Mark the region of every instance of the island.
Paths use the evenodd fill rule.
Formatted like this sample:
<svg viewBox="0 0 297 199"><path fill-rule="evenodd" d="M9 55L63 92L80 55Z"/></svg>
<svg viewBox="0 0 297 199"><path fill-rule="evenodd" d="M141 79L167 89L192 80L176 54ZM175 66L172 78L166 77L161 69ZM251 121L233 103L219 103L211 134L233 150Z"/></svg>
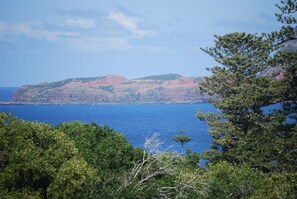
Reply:
<svg viewBox="0 0 297 199"><path fill-rule="evenodd" d="M3 104L141 104L164 103L192 103L203 102L207 100L207 96L199 94L197 93L199 82L204 81L205 77L187 77L177 74L165 74L134 79L130 80L124 77L116 75L112 75L84 78L74 78L56 82L47 83L42 83L35 85L25 85L16 90L11 101L2 103Z"/></svg>

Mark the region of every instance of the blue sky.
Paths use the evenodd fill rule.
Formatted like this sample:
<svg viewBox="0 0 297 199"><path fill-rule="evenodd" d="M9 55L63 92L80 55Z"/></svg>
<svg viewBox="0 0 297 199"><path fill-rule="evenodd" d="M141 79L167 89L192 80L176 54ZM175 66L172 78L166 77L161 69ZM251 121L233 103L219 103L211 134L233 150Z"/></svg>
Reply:
<svg viewBox="0 0 297 199"><path fill-rule="evenodd" d="M24 1L16 0L0 1L0 86L17 86L62 80L67 78L82 77L92 77L113 74L121 75L130 79L140 77L159 74L176 73L187 76L205 76L210 75L204 68L216 65L211 57L201 51L199 47L212 47L215 33L221 35L231 32L268 32L279 29L280 25L273 14L279 10L274 6L279 1L275 0L151 0L87 0L83 1L73 0L56 0L46 1L28 0Z"/></svg>

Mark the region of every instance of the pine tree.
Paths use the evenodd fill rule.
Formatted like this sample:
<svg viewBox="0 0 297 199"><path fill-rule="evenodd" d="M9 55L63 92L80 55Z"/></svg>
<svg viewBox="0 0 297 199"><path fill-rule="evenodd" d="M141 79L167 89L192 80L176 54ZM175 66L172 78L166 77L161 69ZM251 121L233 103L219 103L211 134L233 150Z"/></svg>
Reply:
<svg viewBox="0 0 297 199"><path fill-rule="evenodd" d="M193 139L191 138L187 135L184 135L185 131L183 130L178 131L182 134L180 135L175 135L173 138L174 141L181 144L182 148L182 155L184 155L184 144L185 144L191 141Z"/></svg>
<svg viewBox="0 0 297 199"><path fill-rule="evenodd" d="M296 26L294 27L295 18L289 14L296 12L296 1L287 0L282 2L278 6L281 10L282 14L277 14L278 21L288 23L280 31L269 34L262 34L232 33L221 36L215 35L215 47L203 49L202 50L214 58L220 65L210 69L213 75L207 79L200 87L201 92L206 93L210 96L209 100L220 112L204 114L198 112L197 117L208 122L210 128L209 132L213 139L213 153L207 152L213 157L207 157L212 160L219 159L227 160L232 163L247 163L252 167L258 168L266 172L274 170L295 170L297 157L295 152L297 140L296 139L296 77L296 51L287 51L285 48L289 40L296 39ZM276 72L265 74L264 73L269 67L273 67L277 68ZM275 110L268 113L265 111L265 107L274 105Z"/></svg>

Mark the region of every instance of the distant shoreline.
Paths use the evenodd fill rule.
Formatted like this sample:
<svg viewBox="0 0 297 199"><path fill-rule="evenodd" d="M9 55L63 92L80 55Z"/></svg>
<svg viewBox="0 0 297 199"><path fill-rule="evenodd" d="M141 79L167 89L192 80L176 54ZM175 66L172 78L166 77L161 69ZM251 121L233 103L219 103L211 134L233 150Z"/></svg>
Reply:
<svg viewBox="0 0 297 199"><path fill-rule="evenodd" d="M67 104L76 105L127 104L186 104L197 103L205 100L206 96L197 94L198 84L197 82L203 81L203 77L187 77L177 74L165 74L146 77L130 80L122 76L113 75L85 78L77 78L67 79L55 82L23 86L15 91L10 100L0 100L2 105L46 105L50 104L57 105L62 105Z"/></svg>

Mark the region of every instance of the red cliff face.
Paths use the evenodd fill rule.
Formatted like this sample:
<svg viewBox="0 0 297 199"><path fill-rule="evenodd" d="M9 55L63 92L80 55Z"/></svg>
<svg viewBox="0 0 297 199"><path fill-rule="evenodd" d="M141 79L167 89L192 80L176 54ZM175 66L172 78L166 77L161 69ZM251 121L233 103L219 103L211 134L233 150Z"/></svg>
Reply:
<svg viewBox="0 0 297 199"><path fill-rule="evenodd" d="M70 79L58 82L38 84L40 85L23 86L16 91L13 98L13 102L18 103L36 103L59 104L93 104L116 103L120 104L141 103L193 103L202 101L206 98L198 95L196 91L198 87L196 80L198 78L188 77L172 74L168 75L154 76L132 80L128 80L124 77L112 75L102 77L88 78L82 78Z"/></svg>

